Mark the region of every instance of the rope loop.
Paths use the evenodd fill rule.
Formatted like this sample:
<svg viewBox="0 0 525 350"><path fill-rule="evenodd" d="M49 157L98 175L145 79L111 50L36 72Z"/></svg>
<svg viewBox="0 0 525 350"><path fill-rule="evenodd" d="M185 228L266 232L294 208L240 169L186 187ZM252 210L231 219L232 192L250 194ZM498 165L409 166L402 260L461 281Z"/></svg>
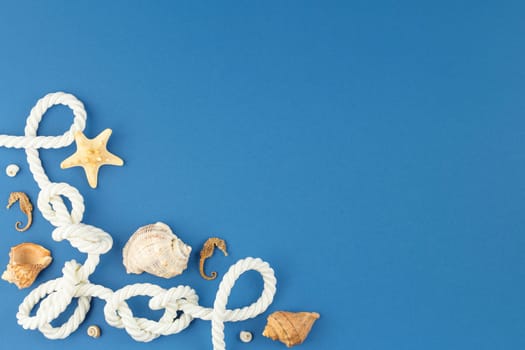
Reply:
<svg viewBox="0 0 525 350"><path fill-rule="evenodd" d="M276 281L273 269L265 262L258 258L253 258L249 257L241 260L231 266L221 281L213 306L212 323L212 340L214 349L225 349L224 332L224 322L227 321L235 322L244 320L255 317L265 311L272 302L275 293L276 285ZM226 310L226 305L232 289L237 279L244 273L251 270L259 272L262 276L264 285L262 293L258 300L249 306L232 310Z"/></svg>
<svg viewBox="0 0 525 350"><path fill-rule="evenodd" d="M56 227L80 223L82 219L84 211L84 207L83 198L78 190L74 187L66 183L49 183L39 193L37 204L39 209L46 220ZM66 197L71 203L72 209L70 214L61 196Z"/></svg>
<svg viewBox="0 0 525 350"><path fill-rule="evenodd" d="M86 295L79 295L79 288L75 288L66 277L61 277L44 283L32 291L24 300L20 306L17 315L18 323L25 329L37 329L43 333L48 339L64 339L77 329L84 320L90 308L91 297ZM58 327L51 326L51 322L58 318L66 309L74 297L78 297L78 304L73 313L68 320ZM39 302L40 304L35 316L30 316L31 312Z"/></svg>
<svg viewBox="0 0 525 350"><path fill-rule="evenodd" d="M36 105L32 109L26 121L26 125L23 136L0 135L0 143L3 147L12 148L35 149L63 148L73 143L75 131L84 131L87 115L83 103L74 96L70 94L62 92L55 93L51 93L38 100ZM47 110L56 105L63 105L68 107L72 110L74 117L72 125L64 134L56 136L37 136L38 126Z"/></svg>

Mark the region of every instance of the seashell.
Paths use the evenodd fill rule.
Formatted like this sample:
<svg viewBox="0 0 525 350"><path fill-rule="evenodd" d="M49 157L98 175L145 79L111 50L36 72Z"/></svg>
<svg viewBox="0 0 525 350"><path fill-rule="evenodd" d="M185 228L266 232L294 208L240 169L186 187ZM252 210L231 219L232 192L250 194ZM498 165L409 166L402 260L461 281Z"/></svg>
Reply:
<svg viewBox="0 0 525 350"><path fill-rule="evenodd" d="M90 325L87 330L87 335L94 338L99 338L101 334L101 332L100 327L99 327L96 325Z"/></svg>
<svg viewBox="0 0 525 350"><path fill-rule="evenodd" d="M253 338L253 336L251 332L247 331L242 331L239 333L239 337L242 342L247 343L251 342Z"/></svg>
<svg viewBox="0 0 525 350"><path fill-rule="evenodd" d="M52 259L50 251L40 245L33 243L22 243L11 248L9 255L10 259L6 270L2 275L2 279L15 284L20 289L28 287L32 284L40 272L47 267L51 263Z"/></svg>
<svg viewBox="0 0 525 350"><path fill-rule="evenodd" d="M313 324L320 316L318 313L312 312L295 312L278 311L268 315L267 324L262 335L273 340L279 340L288 347L300 344L305 340L309 333Z"/></svg>
<svg viewBox="0 0 525 350"><path fill-rule="evenodd" d="M180 274L186 269L188 261L192 248L177 237L172 231L169 226L158 221L157 223L144 226L138 229L130 238L124 247L123 252L123 263L126 268L127 273L134 273L138 274L145 272L164 278L170 278Z"/></svg>
<svg viewBox="0 0 525 350"><path fill-rule="evenodd" d="M14 164L9 164L6 168L6 175L10 177L15 177L18 173L20 169L18 165Z"/></svg>

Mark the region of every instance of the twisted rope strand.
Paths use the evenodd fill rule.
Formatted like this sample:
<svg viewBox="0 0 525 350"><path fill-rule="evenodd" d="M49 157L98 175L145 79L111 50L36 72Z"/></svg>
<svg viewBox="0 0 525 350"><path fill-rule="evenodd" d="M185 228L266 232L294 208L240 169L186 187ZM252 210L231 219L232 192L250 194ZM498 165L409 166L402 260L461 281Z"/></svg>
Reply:
<svg viewBox="0 0 525 350"><path fill-rule="evenodd" d="M176 334L187 328L194 318L211 320L213 350L226 350L224 338L224 322L236 322L255 317L264 312L272 302L276 291L276 281L273 269L265 262L258 258L244 258L232 265L224 276L217 291L213 308L207 308L198 304L198 295L190 286L178 286L167 289L147 283L129 285L115 291L101 285L91 283L88 278L95 270L100 260L100 255L107 253L112 247L113 242L111 236L100 228L82 223L84 208L84 199L76 188L66 183L55 183L50 181L46 174L39 156L39 149L61 148L69 146L74 141L73 132L85 130L86 112L81 101L71 94L57 92L46 95L37 102L27 119L23 136L0 135L0 147L25 149L30 170L40 189L37 205L42 214L55 228L51 237L56 241L66 240L79 251L88 254L83 265L73 260L66 262L62 271L64 276L43 283L28 294L20 305L17 315L18 323L25 329L38 330L49 339L62 339L67 337L82 324L90 308L92 296L105 300L104 315L109 325L124 329L136 341L148 342L162 335ZM259 272L263 279L263 290L258 300L249 306L230 310L226 308L229 296L236 281L242 274L251 270ZM39 125L48 108L60 104L70 108L74 115L73 122L69 130L58 136L36 136ZM126 301L136 296L150 296L149 307L153 310L164 310L163 316L157 321L135 317ZM67 308L73 299L77 299L77 305L69 319L57 328L51 325ZM71 212L66 208L63 196L71 202ZM34 316L29 315L38 303L39 307Z"/></svg>

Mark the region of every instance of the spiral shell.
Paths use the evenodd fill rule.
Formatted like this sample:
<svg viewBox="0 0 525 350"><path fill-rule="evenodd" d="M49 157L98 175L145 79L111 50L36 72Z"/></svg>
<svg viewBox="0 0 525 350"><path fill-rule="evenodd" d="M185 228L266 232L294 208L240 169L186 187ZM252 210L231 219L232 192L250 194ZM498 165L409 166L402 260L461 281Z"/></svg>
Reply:
<svg viewBox="0 0 525 350"><path fill-rule="evenodd" d="M39 273L51 263L52 259L50 251L38 244L25 242L11 248L9 255L10 259L6 269L2 275L2 279L15 284L20 289L28 287L34 282Z"/></svg>
<svg viewBox="0 0 525 350"><path fill-rule="evenodd" d="M92 325L88 327L87 331L87 335L94 338L99 338L101 334L101 332L100 327L99 327L96 325Z"/></svg>
<svg viewBox="0 0 525 350"><path fill-rule="evenodd" d="M267 323L262 335L273 340L279 340L288 347L300 344L305 340L309 333L313 324L320 316L318 313L312 312L295 312L277 311L268 316Z"/></svg>
<svg viewBox="0 0 525 350"><path fill-rule="evenodd" d="M144 226L140 228L130 237L123 250L123 263L126 268L127 273L133 273L138 274L145 272L164 278L170 278L180 274L186 269L188 261L192 248L179 239L166 224L157 221L157 223Z"/></svg>
<svg viewBox="0 0 525 350"><path fill-rule="evenodd" d="M241 331L239 334L239 338L242 342L247 343L251 342L253 340L253 336L251 332L247 331Z"/></svg>
<svg viewBox="0 0 525 350"><path fill-rule="evenodd" d="M6 175L10 177L15 177L18 173L20 169L18 165L14 164L9 164L6 168Z"/></svg>

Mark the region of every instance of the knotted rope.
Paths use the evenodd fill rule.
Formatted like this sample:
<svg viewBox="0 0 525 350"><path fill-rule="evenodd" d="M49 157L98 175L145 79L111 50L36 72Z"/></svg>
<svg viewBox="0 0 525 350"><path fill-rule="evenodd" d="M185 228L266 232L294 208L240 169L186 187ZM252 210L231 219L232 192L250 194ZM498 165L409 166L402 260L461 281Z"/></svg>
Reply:
<svg viewBox="0 0 525 350"><path fill-rule="evenodd" d="M230 267L220 283L212 309L200 306L195 290L188 286L179 286L167 289L148 283L128 285L116 291L90 282L89 277L96 269L100 256L110 250L113 242L111 236L102 229L82 223L84 208L83 198L77 189L66 183L52 183L46 175L39 156L39 149L61 148L69 145L74 141L73 133L85 129L86 114L83 104L75 96L61 92L49 94L39 100L27 118L24 136L0 135L0 146L25 149L30 169L40 189L37 204L45 219L55 227L51 237L56 241L66 240L81 252L88 255L83 265L73 260L66 262L62 271L63 276L42 284L28 294L20 306L17 315L18 323L25 329L38 330L51 339L64 339L76 330L84 320L90 308L91 297L96 297L105 300L104 314L106 321L112 326L125 329L132 338L138 341L148 342L162 335L176 334L187 328L194 318L211 320L213 349L225 350L224 333L224 322L242 321L256 316L264 312L272 302L276 289L276 280L272 268L259 258L246 258L240 260ZM232 310L226 309L228 298L237 279L245 272L253 269L261 274L264 284L262 293L258 300L249 306ZM38 126L45 112L51 107L59 104L67 106L73 111L74 119L70 129L60 136L37 136ZM157 321L135 317L126 301L134 296L150 296L149 307L153 310L165 310L163 316ZM52 327L51 322L64 312L74 298L78 299L78 304L69 319L59 327ZM71 202L72 210L67 210L63 196ZM39 302L39 307L34 316L30 316L31 312Z"/></svg>

